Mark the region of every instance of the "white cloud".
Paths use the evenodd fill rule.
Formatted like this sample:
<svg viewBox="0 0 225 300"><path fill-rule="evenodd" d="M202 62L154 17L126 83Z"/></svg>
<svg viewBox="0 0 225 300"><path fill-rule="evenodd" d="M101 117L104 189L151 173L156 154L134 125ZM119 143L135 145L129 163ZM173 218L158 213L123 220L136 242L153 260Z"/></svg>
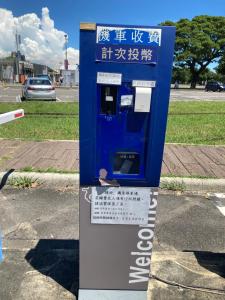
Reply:
<svg viewBox="0 0 225 300"><path fill-rule="evenodd" d="M64 61L64 36L66 33L55 28L54 22L50 17L48 8L44 7L42 10L42 16L40 19L37 15L33 13L26 14L19 17L14 17L11 11L0 8L0 18L1 22L0 29L0 57L4 57L10 55L11 51L15 51L16 46L15 43L15 36L16 30L21 36L21 41L20 50L26 57L26 59L32 62L40 63L55 68L59 68L60 64ZM71 67L79 62L79 50L71 47L68 50L68 59Z"/></svg>

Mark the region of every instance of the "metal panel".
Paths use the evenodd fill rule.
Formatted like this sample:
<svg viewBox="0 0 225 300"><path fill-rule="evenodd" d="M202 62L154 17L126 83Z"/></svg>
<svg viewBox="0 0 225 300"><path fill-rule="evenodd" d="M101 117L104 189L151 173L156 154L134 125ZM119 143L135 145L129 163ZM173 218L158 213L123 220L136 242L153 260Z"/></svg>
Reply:
<svg viewBox="0 0 225 300"><path fill-rule="evenodd" d="M91 187L81 187L80 190L80 289L103 289L116 290L147 290L149 279L149 273L151 258L155 221L158 190L154 188L149 188L149 192L151 197L149 208L149 216L148 225L107 225L91 224Z"/></svg>

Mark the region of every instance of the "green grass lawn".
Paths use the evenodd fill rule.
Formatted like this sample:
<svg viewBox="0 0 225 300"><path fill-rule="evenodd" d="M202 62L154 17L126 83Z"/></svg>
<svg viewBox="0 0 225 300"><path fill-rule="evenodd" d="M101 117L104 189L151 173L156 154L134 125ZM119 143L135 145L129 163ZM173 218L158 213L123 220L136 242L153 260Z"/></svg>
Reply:
<svg viewBox="0 0 225 300"><path fill-rule="evenodd" d="M79 130L78 125L79 121L78 116L68 117L36 116L26 116L25 118L1 125L0 126L0 138L7 138L11 139L16 138L28 140L42 140L46 139L63 140L68 140L77 139L79 136Z"/></svg>
<svg viewBox="0 0 225 300"><path fill-rule="evenodd" d="M11 139L16 138L30 140L36 140L53 139L57 140L68 139L70 140L79 138L79 118L78 113L79 109L79 105L75 103L40 102L36 102L8 103L0 103L0 113L6 112L20 108L23 108L25 112L25 117L21 119L1 125L0 128L0 138L7 138ZM50 115L29 115L29 113L37 113L44 114L42 113L50 114L48 113L63 114L61 113L68 114L64 116Z"/></svg>
<svg viewBox="0 0 225 300"><path fill-rule="evenodd" d="M170 106L166 138L166 142L173 143L205 144L213 145L217 145L221 144L225 145L225 102L201 102L172 102Z"/></svg>
<svg viewBox="0 0 225 300"><path fill-rule="evenodd" d="M24 108L26 116L22 119L9 123L0 126L0 138L17 138L31 140L56 139L79 139L79 119L78 115L79 105L75 103L36 102L24 103L11 103L13 104L3 103L0 104L0 113L5 112L19 108ZM221 144L225 145L225 102L199 102L172 102L170 106L167 130L166 142L175 143L204 144L214 145ZM39 113L68 114L67 116L31 115L28 113Z"/></svg>
<svg viewBox="0 0 225 300"><path fill-rule="evenodd" d="M78 114L79 108L79 107L78 103L72 103L58 102L38 101L33 101L31 102L10 103L0 103L0 113L2 113L22 108L24 109L25 113L55 113L74 114Z"/></svg>
<svg viewBox="0 0 225 300"><path fill-rule="evenodd" d="M220 114L224 113L225 115L225 102L219 101L192 101L188 102L186 101L184 102L180 101L178 102L171 102L170 104L170 108L169 112L171 115L178 114L215 114ZM224 99L225 101L225 96Z"/></svg>

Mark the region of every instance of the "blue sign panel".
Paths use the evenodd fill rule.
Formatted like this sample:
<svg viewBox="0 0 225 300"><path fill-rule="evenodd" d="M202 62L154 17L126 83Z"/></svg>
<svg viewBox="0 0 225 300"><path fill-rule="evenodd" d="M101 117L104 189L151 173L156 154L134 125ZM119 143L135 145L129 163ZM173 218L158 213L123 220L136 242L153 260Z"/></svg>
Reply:
<svg viewBox="0 0 225 300"><path fill-rule="evenodd" d="M96 40L97 44L107 44L122 45L120 44L127 45L132 45L137 46L135 45L150 46L160 46L161 44L161 29L149 28L138 28L126 27L104 26L97 26L97 30L96 34L97 34Z"/></svg>
<svg viewBox="0 0 225 300"><path fill-rule="evenodd" d="M126 27L104 26L97 26L96 37L96 61L108 62L131 63L140 63L145 64L156 63L157 59L157 55L158 49L161 45L161 29L151 28L136 28Z"/></svg>
<svg viewBox="0 0 225 300"><path fill-rule="evenodd" d="M131 63L144 63L142 64L156 63L157 59L157 47L147 46L136 45L134 48L134 46L126 45L111 45L97 44L96 51L96 59L97 61L108 62Z"/></svg>

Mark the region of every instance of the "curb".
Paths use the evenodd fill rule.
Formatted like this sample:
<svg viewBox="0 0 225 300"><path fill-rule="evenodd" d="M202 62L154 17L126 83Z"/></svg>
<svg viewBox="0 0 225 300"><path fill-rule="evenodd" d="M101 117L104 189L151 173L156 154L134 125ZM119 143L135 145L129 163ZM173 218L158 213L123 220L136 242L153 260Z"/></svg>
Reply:
<svg viewBox="0 0 225 300"><path fill-rule="evenodd" d="M160 186L163 184L163 185L171 183L179 183L184 185L184 187L185 191L196 192L225 192L225 179L207 179L191 178L171 177L161 177Z"/></svg>
<svg viewBox="0 0 225 300"><path fill-rule="evenodd" d="M28 172L15 172L11 173L8 177L6 172L0 172L0 179L3 181L7 180L11 178L27 177L29 178L38 179L42 185L42 186L53 187L77 187L79 183L79 174L69 174L49 173ZM2 179L5 177L5 180Z"/></svg>
<svg viewBox="0 0 225 300"><path fill-rule="evenodd" d="M170 177L161 177L160 186L173 183L185 185L184 186L185 191L198 192L225 192L225 179L204 179L192 178ZM79 173L73 174L46 173L30 172L14 172L9 175L7 179L11 178L24 177L34 178L38 179L45 185L53 187L62 186L66 186L77 187L79 184ZM5 172L0 172L0 178L7 176Z"/></svg>

